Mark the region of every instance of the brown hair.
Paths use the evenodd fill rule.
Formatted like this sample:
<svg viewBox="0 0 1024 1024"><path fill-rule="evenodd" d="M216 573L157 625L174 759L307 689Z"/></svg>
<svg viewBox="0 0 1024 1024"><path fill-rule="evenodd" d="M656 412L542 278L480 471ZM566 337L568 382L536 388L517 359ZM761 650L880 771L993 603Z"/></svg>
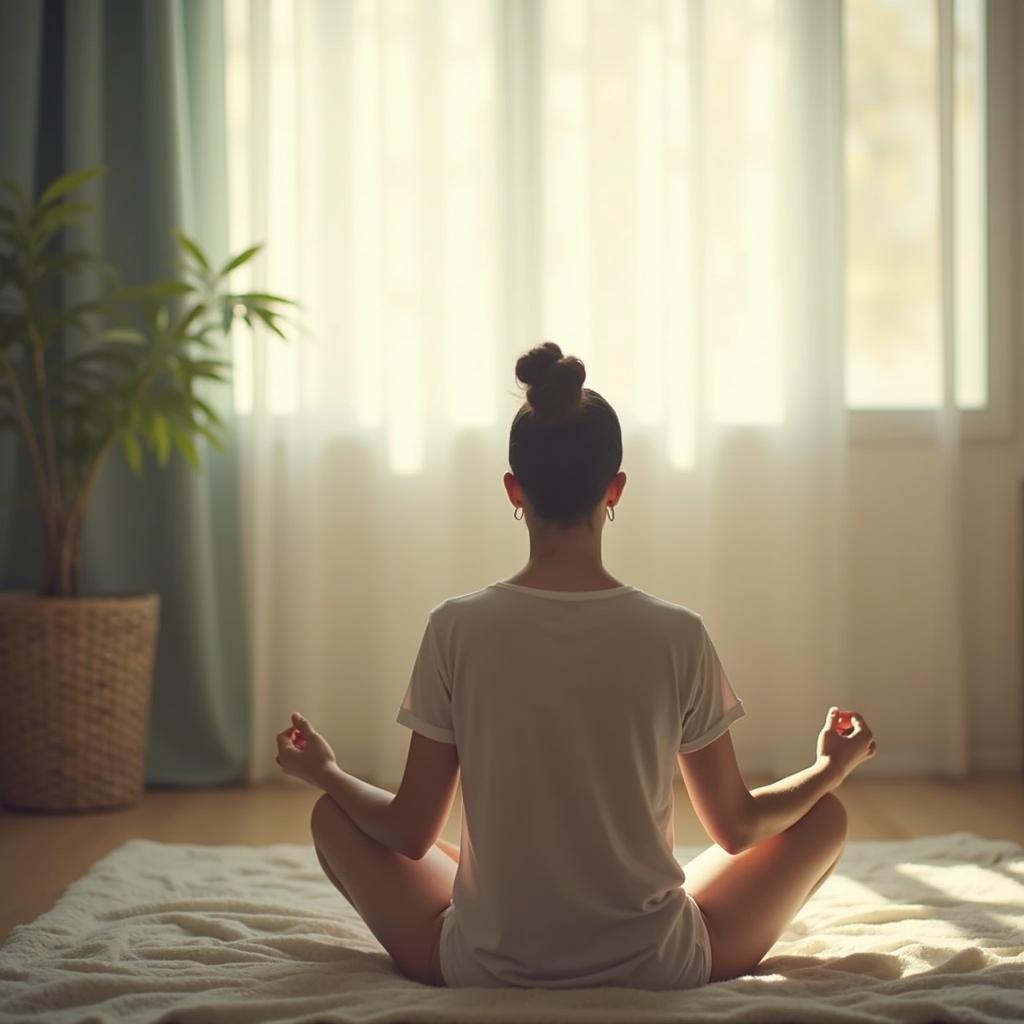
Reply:
<svg viewBox="0 0 1024 1024"><path fill-rule="evenodd" d="M539 517L566 527L588 521L622 463L621 429L616 413L600 394L583 386L587 372L580 358L563 355L559 346L549 340L520 356L516 363L516 377L526 388L526 401L515 416L510 432L509 453L510 467Z"/></svg>

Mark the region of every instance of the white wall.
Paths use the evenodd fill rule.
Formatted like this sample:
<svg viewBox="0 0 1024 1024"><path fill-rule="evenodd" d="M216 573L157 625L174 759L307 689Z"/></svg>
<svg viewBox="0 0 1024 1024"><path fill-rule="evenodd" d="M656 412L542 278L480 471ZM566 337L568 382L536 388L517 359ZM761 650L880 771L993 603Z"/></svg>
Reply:
<svg viewBox="0 0 1024 1024"><path fill-rule="evenodd" d="M1024 324L1024 212L1020 182L1024 169L1024 66L1024 9L1014 4L1013 65L1016 126L1012 142L1006 146L1006 159L997 170L1010 185L1005 210L993 210L996 230L1008 222L1012 230L1008 267L992 268L998 294L1009 293L1004 307L1010 322L1002 330L1009 339L1013 405L1009 432L1004 437L966 440L963 471L964 639L969 694L971 766L978 771L1021 769L1024 746L1024 670L1022 648L1024 555L1022 551L1024 460L1024 361L1021 357L1021 329ZM915 594L929 585L930 521L917 498L929 491L929 476L938 467L934 446L892 442L853 444L850 485L852 544L867 557L852 560L850 642L862 644L854 660L868 679L883 644L888 674L868 683L873 717L887 723L903 722L903 734L886 737L892 754L871 769L920 771L911 757L900 758L899 750L913 730L914 714L902 705L898 678L891 677L893 664L906 672L919 671L928 658L928 630L914 615ZM878 501L879 493L892 495L892 501ZM895 520L899 530L885 530Z"/></svg>

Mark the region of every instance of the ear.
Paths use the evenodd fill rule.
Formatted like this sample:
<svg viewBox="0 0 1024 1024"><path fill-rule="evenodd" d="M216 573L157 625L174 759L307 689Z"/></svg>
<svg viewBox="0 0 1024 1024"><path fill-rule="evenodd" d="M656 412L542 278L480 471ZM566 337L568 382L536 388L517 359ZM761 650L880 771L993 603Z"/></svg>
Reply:
<svg viewBox="0 0 1024 1024"><path fill-rule="evenodd" d="M621 496L625 486L627 478L626 474L620 471L613 477L608 489L608 496L612 498L617 502Z"/></svg>
<svg viewBox="0 0 1024 1024"><path fill-rule="evenodd" d="M503 482L510 501L514 505L518 505L522 504L522 499L519 490L519 486L514 474L510 472L506 472L503 477Z"/></svg>

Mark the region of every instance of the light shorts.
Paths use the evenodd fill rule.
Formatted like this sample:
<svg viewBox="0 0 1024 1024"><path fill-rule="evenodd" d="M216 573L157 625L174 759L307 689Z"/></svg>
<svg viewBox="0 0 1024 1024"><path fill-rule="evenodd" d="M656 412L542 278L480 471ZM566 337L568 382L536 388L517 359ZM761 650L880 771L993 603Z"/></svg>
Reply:
<svg viewBox="0 0 1024 1024"><path fill-rule="evenodd" d="M700 952L703 963L703 972L699 981L695 984L691 982L682 987L695 987L708 984L710 980L712 965L711 943L705 920L699 906L690 894L686 892L686 899L690 904L693 912L694 928L697 948Z"/></svg>
<svg viewBox="0 0 1024 1024"><path fill-rule="evenodd" d="M689 893L684 893L692 923L689 929L695 940L690 954L682 957L685 963L682 971L667 988L674 990L683 990L699 987L708 983L711 972L711 951L709 935L699 906ZM481 978L466 978L457 982L452 976L454 964L446 963L450 957L450 930L455 921L451 914L455 907L451 904L444 910L440 940L440 964L442 977L447 987L460 987L468 985L494 985L490 979Z"/></svg>
<svg viewBox="0 0 1024 1024"><path fill-rule="evenodd" d="M450 903L448 907L443 911L443 919L440 933L439 946L439 961L442 977L447 987L454 987L450 981L445 969L446 949L446 932L450 923L450 917L454 905Z"/></svg>

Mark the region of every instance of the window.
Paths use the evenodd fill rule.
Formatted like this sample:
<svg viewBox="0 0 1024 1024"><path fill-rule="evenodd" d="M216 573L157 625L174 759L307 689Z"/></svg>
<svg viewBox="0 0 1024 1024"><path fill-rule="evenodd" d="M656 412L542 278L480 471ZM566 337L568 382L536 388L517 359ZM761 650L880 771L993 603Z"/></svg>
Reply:
<svg viewBox="0 0 1024 1024"><path fill-rule="evenodd" d="M983 6L980 0L955 0L953 24L947 24L940 4L890 0L848 0L844 7L846 90L846 399L850 408L908 409L937 407L943 400L945 286L952 284L953 323L956 399L961 408L983 408L987 401L983 285L985 281L983 167ZM946 245L953 245L954 260L943 259ZM954 282L943 281L949 270Z"/></svg>
<svg viewBox="0 0 1024 1024"><path fill-rule="evenodd" d="M771 428L795 419L793 382L806 361L793 279L826 293L836 406L845 403L852 437L933 435L942 409L960 409L967 434L992 435L1010 427L1009 314L1011 302L1011 133L1005 129L1013 98L1012 5L994 0L844 0L806 8L768 0L701 5L565 0L528 5L498 0L293 5L285 0L227 0L230 202L233 249L256 237L269 241L254 270L304 302L309 335L301 351L237 332L235 403L243 416L256 406L281 417L312 409L366 431L387 424L398 463L419 464L422 381L433 370L450 387L442 408L458 427L488 427L498 413L491 381L527 338L553 337L585 358L595 377L618 381L625 414L644 430L666 430L673 464L691 466L697 421ZM805 246L821 209L832 226L819 246ZM811 201L789 182L796 166L817 188ZM786 253L816 254L791 275ZM643 359L621 339L646 339Z"/></svg>
<svg viewBox="0 0 1024 1024"><path fill-rule="evenodd" d="M1005 237L989 237L990 209L1010 208L997 175L988 174L999 142L988 134L993 112L1009 102L1005 81L1008 57L998 37L999 8L982 0L846 0L844 6L846 230L846 399L849 410L876 414L851 418L856 436L928 433L934 424L934 412L948 402L966 413L967 433L1007 429L1008 342L1002 315L1007 293L989 278L994 259L1007 251Z"/></svg>

